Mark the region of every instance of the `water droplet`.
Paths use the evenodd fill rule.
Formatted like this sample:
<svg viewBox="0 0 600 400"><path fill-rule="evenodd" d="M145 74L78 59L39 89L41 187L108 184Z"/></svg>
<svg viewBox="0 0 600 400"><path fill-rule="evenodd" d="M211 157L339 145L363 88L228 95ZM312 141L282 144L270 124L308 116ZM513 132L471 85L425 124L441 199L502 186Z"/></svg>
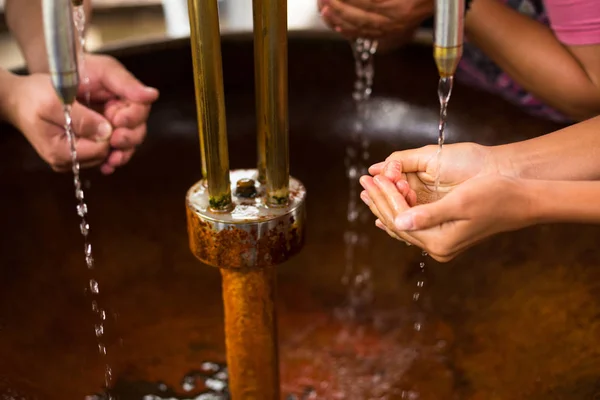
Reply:
<svg viewBox="0 0 600 400"><path fill-rule="evenodd" d="M106 355L107 351L106 353L106 348L103 344L99 343L101 344L98 344L99 353L103 355Z"/></svg>
<svg viewBox="0 0 600 400"><path fill-rule="evenodd" d="M424 262L420 262L419 267L422 269L426 268L425 267L425 263Z"/></svg>
<svg viewBox="0 0 600 400"><path fill-rule="evenodd" d="M84 203L80 203L82 204L77 205L77 212L80 217L84 217L87 213L88 212L87 205Z"/></svg>
<svg viewBox="0 0 600 400"><path fill-rule="evenodd" d="M83 190L79 189L76 189L75 194L77 200L82 201L84 198L84 194Z"/></svg>
<svg viewBox="0 0 600 400"><path fill-rule="evenodd" d="M417 287L421 288L424 287L424 281L418 281L417 283Z"/></svg>
<svg viewBox="0 0 600 400"><path fill-rule="evenodd" d="M90 289L92 293L97 294L99 293L99 287L98 282L92 279L89 283L90 283Z"/></svg>
<svg viewBox="0 0 600 400"><path fill-rule="evenodd" d="M428 255L427 251L422 251L422 256L427 257Z"/></svg>
<svg viewBox="0 0 600 400"><path fill-rule="evenodd" d="M224 390L226 387L226 383L221 380L211 378L207 378L205 382L206 387L214 391L220 392Z"/></svg>
<svg viewBox="0 0 600 400"><path fill-rule="evenodd" d="M83 236L87 236L89 232L89 225L85 220L80 223L80 230Z"/></svg>
<svg viewBox="0 0 600 400"><path fill-rule="evenodd" d="M414 324L414 327L415 331L420 331L421 329L421 324L417 322L417 323Z"/></svg>
<svg viewBox="0 0 600 400"><path fill-rule="evenodd" d="M413 299L414 301L418 301L419 297L420 297L420 293L419 292L415 292L413 295Z"/></svg>
<svg viewBox="0 0 600 400"><path fill-rule="evenodd" d="M357 168L354 166L353 166L348 169L348 176L350 179L354 179L357 178L358 174Z"/></svg>
<svg viewBox="0 0 600 400"><path fill-rule="evenodd" d="M102 324L99 324L95 326L95 332L97 337L101 337L104 333L104 328Z"/></svg>

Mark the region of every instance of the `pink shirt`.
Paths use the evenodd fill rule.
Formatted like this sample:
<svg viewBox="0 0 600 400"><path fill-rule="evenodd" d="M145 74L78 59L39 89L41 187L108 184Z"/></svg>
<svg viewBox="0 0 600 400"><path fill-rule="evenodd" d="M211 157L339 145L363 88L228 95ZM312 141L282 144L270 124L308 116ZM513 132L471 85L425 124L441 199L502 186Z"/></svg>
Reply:
<svg viewBox="0 0 600 400"><path fill-rule="evenodd" d="M543 0L545 9L549 19L551 27L560 42L566 45L591 45L600 44L600 1L594 0Z"/></svg>

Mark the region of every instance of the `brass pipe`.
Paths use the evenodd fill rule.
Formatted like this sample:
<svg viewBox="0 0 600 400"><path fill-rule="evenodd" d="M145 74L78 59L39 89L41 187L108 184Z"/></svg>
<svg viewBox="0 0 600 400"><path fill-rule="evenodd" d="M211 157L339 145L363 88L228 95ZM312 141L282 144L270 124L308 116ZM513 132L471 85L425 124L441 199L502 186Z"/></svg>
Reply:
<svg viewBox="0 0 600 400"><path fill-rule="evenodd" d="M287 37L287 0L253 0L255 68L258 150L258 166L259 172L264 171L267 194L267 201L270 206L282 206L287 204L289 200L289 145L288 134Z"/></svg>
<svg viewBox="0 0 600 400"><path fill-rule="evenodd" d="M270 267L244 270L221 269L225 315L225 327L228 371L231 378L229 388L232 399L275 400L280 399L278 349L275 302L276 282L276 273L274 265Z"/></svg>
<svg viewBox="0 0 600 400"><path fill-rule="evenodd" d="M464 0L435 0L434 29L434 58L441 78L454 76L463 52L464 16L465 10L465 4Z"/></svg>
<svg viewBox="0 0 600 400"><path fill-rule="evenodd" d="M206 180L210 199L210 207L216 211L225 211L231 208L232 201L229 174L229 163L222 65L219 20L217 0L188 0L190 23L192 54L199 134L201 146L203 176Z"/></svg>
<svg viewBox="0 0 600 400"><path fill-rule="evenodd" d="M75 101L79 86L79 79L75 36L72 5L70 0L43 0L42 6L44 34L50 74L53 86L63 104L70 105Z"/></svg>

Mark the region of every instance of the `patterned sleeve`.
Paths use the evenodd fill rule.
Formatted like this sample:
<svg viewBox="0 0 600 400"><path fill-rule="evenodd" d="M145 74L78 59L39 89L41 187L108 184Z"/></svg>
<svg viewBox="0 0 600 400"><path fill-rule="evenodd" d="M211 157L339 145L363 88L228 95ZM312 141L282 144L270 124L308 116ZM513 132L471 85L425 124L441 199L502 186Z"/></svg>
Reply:
<svg viewBox="0 0 600 400"><path fill-rule="evenodd" d="M600 1L596 0L544 0L544 4L549 18L551 27L559 40L566 45L589 45L600 44Z"/></svg>

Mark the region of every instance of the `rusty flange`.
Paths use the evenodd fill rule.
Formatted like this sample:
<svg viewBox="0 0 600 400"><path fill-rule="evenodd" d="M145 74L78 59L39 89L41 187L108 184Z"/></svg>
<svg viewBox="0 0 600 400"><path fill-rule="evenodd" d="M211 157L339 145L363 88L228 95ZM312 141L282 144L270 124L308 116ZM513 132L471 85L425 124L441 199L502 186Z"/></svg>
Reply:
<svg viewBox="0 0 600 400"><path fill-rule="evenodd" d="M187 210L190 247L194 255L204 263L220 268L231 269L257 268L278 265L300 251L304 242L305 203L306 191L301 182L290 177L290 197L287 205L280 207L266 207L264 188L257 180L258 171L253 169L231 171L233 209L226 213L212 211L209 207L209 198L207 189L203 181L197 183L187 192Z"/></svg>

